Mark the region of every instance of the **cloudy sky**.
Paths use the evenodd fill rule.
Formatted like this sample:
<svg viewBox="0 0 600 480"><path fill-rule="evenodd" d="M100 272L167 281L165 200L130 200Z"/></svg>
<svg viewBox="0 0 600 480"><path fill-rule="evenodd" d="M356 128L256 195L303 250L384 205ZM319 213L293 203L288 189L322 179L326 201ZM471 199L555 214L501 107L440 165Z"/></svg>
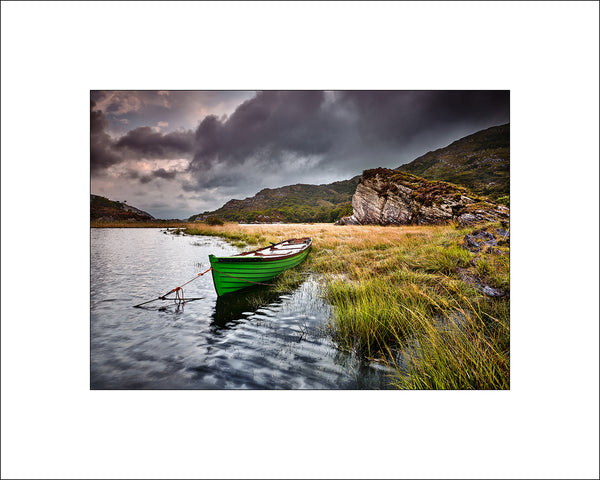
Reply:
<svg viewBox="0 0 600 480"><path fill-rule="evenodd" d="M158 218L186 218L193 214L215 209L232 198L244 199L267 187L273 188L296 183L322 184L350 178L366 169L381 166L394 168L473 132L509 121L509 93L504 91L312 91L91 91L91 193L122 201L146 211Z"/></svg>

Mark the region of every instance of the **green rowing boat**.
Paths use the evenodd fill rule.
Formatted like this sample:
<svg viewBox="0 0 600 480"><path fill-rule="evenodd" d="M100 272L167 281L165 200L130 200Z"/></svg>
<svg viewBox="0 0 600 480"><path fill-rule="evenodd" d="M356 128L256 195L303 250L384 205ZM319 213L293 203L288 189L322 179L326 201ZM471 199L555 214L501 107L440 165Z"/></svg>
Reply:
<svg viewBox="0 0 600 480"><path fill-rule="evenodd" d="M209 255L215 289L218 296L239 290L243 288L262 283L271 279L283 271L296 266L306 258L312 244L312 239L307 237L298 239L290 239L255 250L228 257L217 257L213 255Z"/></svg>

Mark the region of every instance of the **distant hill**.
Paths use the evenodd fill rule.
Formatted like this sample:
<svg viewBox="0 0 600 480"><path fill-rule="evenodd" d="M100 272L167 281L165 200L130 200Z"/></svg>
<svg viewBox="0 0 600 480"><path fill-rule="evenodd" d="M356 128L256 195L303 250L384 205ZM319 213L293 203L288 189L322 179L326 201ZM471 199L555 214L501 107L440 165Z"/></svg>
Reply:
<svg viewBox="0 0 600 480"><path fill-rule="evenodd" d="M109 200L108 198L92 194L90 206L91 216L91 220L108 221L147 221L156 220L153 216L141 210L121 202Z"/></svg>
<svg viewBox="0 0 600 480"><path fill-rule="evenodd" d="M510 154L509 146L510 138L510 123L480 131L462 138L443 148L429 152L407 164L399 166L396 170L404 171L431 180L445 181L464 186L476 193L502 203L508 204L509 188Z"/></svg>
<svg viewBox="0 0 600 480"><path fill-rule="evenodd" d="M212 216L225 220L246 223L261 222L334 222L344 216L352 213L351 203L353 195L361 177L356 176L350 179L327 184L316 185L304 184L290 185L273 189L265 188L254 196L241 200L234 199L229 201L217 210L191 216L188 221L203 221Z"/></svg>

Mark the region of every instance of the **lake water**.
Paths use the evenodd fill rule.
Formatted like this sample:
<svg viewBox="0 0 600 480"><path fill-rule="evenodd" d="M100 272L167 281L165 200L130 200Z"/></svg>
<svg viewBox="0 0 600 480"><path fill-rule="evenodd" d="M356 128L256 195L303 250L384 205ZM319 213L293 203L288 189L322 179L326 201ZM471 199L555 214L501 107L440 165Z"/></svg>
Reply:
<svg viewBox="0 0 600 480"><path fill-rule="evenodd" d="M310 274L295 291L288 294L277 294L267 287L254 287L238 293L217 299L210 272L184 287L185 298L198 298L179 307L172 301L158 301L141 308L132 308L136 304L155 298L184 283L209 267L208 255L234 254L241 251L218 238L167 234L162 229L91 229L91 389L370 389L387 388L390 372L382 365L361 361L336 349L324 328L331 313L330 307L319 295L319 278Z"/></svg>

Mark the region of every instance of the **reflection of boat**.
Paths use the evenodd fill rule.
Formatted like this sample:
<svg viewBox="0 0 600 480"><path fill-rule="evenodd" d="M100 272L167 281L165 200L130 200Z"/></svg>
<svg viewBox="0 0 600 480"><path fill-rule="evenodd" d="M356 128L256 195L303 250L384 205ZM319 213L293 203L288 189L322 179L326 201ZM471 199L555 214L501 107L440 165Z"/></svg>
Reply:
<svg viewBox="0 0 600 480"><path fill-rule="evenodd" d="M272 289L262 286L255 286L247 288L235 295L221 296L217 298L214 312L212 316L212 325L217 327L224 328L237 324L237 321L244 319L248 314L252 314L261 308L278 302L283 294Z"/></svg>
<svg viewBox="0 0 600 480"><path fill-rule="evenodd" d="M307 257L313 239L307 237L298 239L290 239L255 250L228 257L217 257L209 254L215 288L219 296L254 285L260 285L276 276L283 271L299 264Z"/></svg>

